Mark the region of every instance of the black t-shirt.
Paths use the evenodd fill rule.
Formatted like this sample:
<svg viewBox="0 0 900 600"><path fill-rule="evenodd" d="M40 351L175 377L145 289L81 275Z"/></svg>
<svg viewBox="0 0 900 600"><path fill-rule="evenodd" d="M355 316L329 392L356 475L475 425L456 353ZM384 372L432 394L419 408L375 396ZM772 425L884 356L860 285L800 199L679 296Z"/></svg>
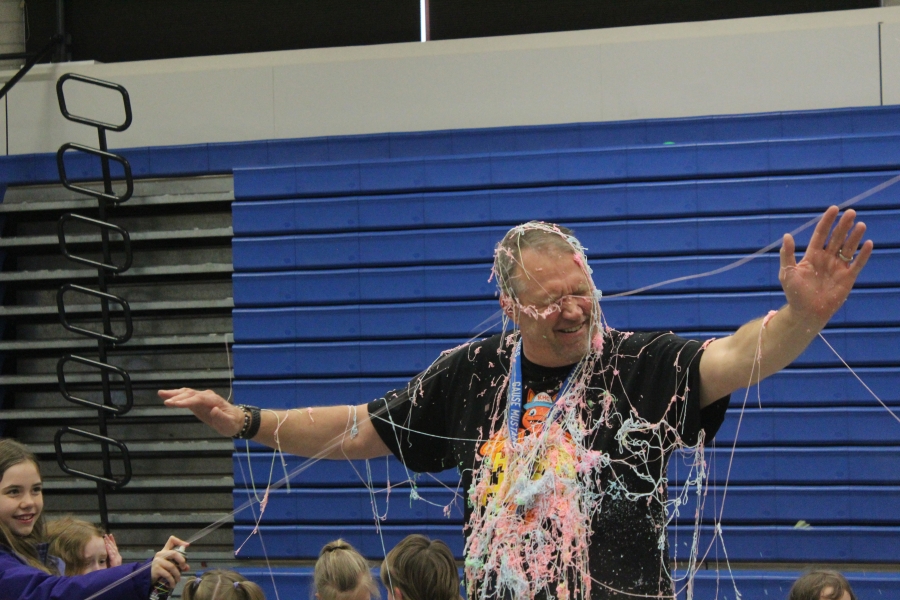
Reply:
<svg viewBox="0 0 900 600"><path fill-rule="evenodd" d="M586 383L584 422L594 425L587 443L610 458L592 477L601 490L599 510L593 511L589 551L592 599L630 598L629 594L672 594L666 534L666 463L673 448L711 441L722 421L729 401L726 397L701 411L699 405L699 360L702 344L667 333L630 333L608 330L603 337L602 350L592 353L579 380ZM368 405L374 427L393 454L414 472L436 472L457 467L462 475L462 490L469 491L480 462L497 449L496 440L509 436L506 422L508 370L518 333L498 335L445 352L430 368L412 380L406 389L395 390ZM519 437L540 431L564 379L571 373L572 367L548 368L529 362L522 353L523 393ZM466 524L470 523L473 507L466 501Z"/></svg>

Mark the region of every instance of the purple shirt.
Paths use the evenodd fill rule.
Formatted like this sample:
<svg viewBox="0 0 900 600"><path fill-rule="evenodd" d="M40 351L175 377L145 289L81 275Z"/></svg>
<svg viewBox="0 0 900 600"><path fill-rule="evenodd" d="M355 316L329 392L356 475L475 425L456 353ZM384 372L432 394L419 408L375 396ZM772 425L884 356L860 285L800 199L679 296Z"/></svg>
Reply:
<svg viewBox="0 0 900 600"><path fill-rule="evenodd" d="M0 600L84 600L111 584L129 576L134 575L100 596L96 600L147 600L150 587L150 569L147 563L133 563L75 576L58 576L50 575L25 563L21 558L0 544ZM146 566L140 573L133 574Z"/></svg>

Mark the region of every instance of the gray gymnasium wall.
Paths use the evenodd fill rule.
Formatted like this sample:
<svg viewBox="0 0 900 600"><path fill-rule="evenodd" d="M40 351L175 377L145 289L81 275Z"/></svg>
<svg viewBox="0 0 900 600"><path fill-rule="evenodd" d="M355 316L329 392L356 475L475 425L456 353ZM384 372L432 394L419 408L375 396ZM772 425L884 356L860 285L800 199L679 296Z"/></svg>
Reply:
<svg viewBox="0 0 900 600"><path fill-rule="evenodd" d="M613 29L361 47L322 49L113 64L75 63L39 66L9 94L5 128L9 154L52 152L66 141L96 142L85 127L66 123L59 114L53 83L68 70L121 83L131 94L135 115L133 127L109 140L117 148L373 133L812 109L900 103L900 7L877 9ZM74 85L68 91L72 110L115 121L119 99L108 93L87 92Z"/></svg>
<svg viewBox="0 0 900 600"><path fill-rule="evenodd" d="M25 51L25 24L23 8L21 0L0 0L0 54L16 53ZM0 154L8 153L5 136L6 128L6 103L5 98L0 100L0 131L4 132L4 139L0 141ZM0 61L0 70L17 68L23 61L18 60ZM0 73L0 80L6 80L8 75Z"/></svg>
<svg viewBox="0 0 900 600"><path fill-rule="evenodd" d="M0 0L0 54L20 53L25 51L26 33L23 4L21 0ZM24 62L23 60L0 61L0 69L15 68Z"/></svg>

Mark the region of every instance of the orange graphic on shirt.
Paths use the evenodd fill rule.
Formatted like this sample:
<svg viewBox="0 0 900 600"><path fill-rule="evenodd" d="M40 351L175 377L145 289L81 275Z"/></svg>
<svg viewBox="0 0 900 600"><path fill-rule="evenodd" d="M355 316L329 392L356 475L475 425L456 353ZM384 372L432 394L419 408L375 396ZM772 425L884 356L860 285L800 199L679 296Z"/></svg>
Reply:
<svg viewBox="0 0 900 600"><path fill-rule="evenodd" d="M489 461L491 473L491 483L486 490L487 494L483 499L485 503L488 497L505 491L504 483L508 462L506 451L508 437L508 427L503 427L492 435L490 439L481 445L479 449L479 454ZM546 418L552 409L555 398L543 391L535 394L532 390L528 390L526 403L524 404L517 437L519 442L523 441L526 435L539 434L543 429ZM544 472L547 467L546 460L541 460L532 474L532 479L537 480Z"/></svg>

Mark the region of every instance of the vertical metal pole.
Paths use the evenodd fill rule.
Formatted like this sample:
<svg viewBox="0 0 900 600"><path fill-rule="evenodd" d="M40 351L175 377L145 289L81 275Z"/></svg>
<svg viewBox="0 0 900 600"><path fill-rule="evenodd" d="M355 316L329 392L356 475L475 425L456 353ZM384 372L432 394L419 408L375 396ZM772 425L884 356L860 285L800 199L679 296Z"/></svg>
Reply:
<svg viewBox="0 0 900 600"><path fill-rule="evenodd" d="M104 530L108 532L108 513L106 499L106 484L97 482L101 521ZM105 193L112 194L113 190L109 160L106 156L101 156L101 166ZM109 305L109 301L105 298L101 298L101 311L104 334L113 335ZM101 375L103 398L103 404L109 406L113 405L111 394L110 378L107 370L102 370ZM109 231L105 228L100 228L103 259L103 264L112 264L109 242ZM113 478L109 448L107 442L102 442L101 447L104 476L109 479ZM108 437L106 415L105 411L98 411L98 423L100 436ZM98 360L102 363L107 363L107 342L103 339L98 339ZM98 267L99 290L104 293L108 292L105 269ZM106 212L107 200L100 199L98 203L98 215L100 221L106 222L107 218ZM106 130L98 126L99 145L102 152L107 152Z"/></svg>
<svg viewBox="0 0 900 600"><path fill-rule="evenodd" d="M421 42L425 42L431 40L430 31L429 0L420 0L420 24Z"/></svg>
<svg viewBox="0 0 900 600"><path fill-rule="evenodd" d="M56 0L56 34L59 38L58 47L55 56L55 62L64 62L68 61L67 42L67 38L65 28L65 4L64 0Z"/></svg>

